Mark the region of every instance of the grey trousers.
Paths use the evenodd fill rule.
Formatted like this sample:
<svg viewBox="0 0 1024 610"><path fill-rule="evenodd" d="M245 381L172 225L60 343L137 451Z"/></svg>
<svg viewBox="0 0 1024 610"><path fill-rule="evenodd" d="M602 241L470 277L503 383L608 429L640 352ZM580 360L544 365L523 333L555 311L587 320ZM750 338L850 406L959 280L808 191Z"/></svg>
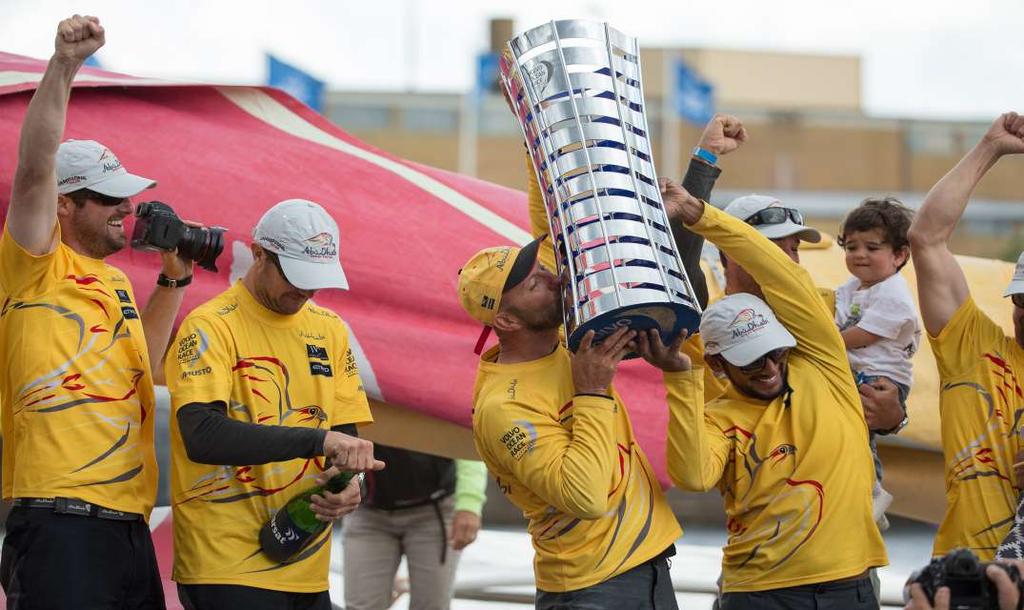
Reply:
<svg viewBox="0 0 1024 610"><path fill-rule="evenodd" d="M452 594L454 579L460 553L451 549L444 533L450 530L454 507L454 498L448 497L439 502L445 525L443 532L434 504L392 511L361 507L345 517L343 522L344 588L346 610L382 610L391 606L395 576L403 554L407 561L410 583L410 610L448 610ZM447 548L444 563L440 562L443 548Z"/></svg>

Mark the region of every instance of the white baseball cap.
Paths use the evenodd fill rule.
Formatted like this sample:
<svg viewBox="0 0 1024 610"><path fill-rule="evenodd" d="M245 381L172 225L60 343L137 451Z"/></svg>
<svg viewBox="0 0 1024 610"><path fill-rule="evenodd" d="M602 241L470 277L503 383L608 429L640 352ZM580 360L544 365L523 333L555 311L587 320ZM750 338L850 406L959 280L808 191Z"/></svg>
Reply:
<svg viewBox="0 0 1024 610"><path fill-rule="evenodd" d="M277 254L287 280L298 289L315 290L330 288L348 289L349 285L339 259L339 231L336 223L321 206L308 200L292 199L277 203L263 215L253 231L254 240L262 247Z"/></svg>
<svg viewBox="0 0 1024 610"><path fill-rule="evenodd" d="M134 196L149 188L156 186L157 181L128 173L119 160L107 147L95 141L89 140L67 140L59 146L56 157L56 166L59 194L65 194L78 190L87 188L98 193L112 197L124 198Z"/></svg>
<svg viewBox="0 0 1024 610"><path fill-rule="evenodd" d="M802 240L813 243L821 242L821 234L815 229L802 224L802 216L797 210L785 207L780 200L773 197L752 194L735 199L725 207L723 211L748 222L751 217L767 208L782 208L791 211L781 218L780 222L751 224L761 233L770 239L779 239L793 235L797 235Z"/></svg>
<svg viewBox="0 0 1024 610"><path fill-rule="evenodd" d="M1024 252L1022 252L1017 261L1011 281L1004 293L1004 297L1008 297L1014 294L1024 293Z"/></svg>
<svg viewBox="0 0 1024 610"><path fill-rule="evenodd" d="M705 353L711 355L719 354L734 366L745 366L775 349L796 347L796 340L784 326L778 321L770 307L761 299L748 293L737 293L724 297L707 307L701 318L700 331L705 343Z"/></svg>

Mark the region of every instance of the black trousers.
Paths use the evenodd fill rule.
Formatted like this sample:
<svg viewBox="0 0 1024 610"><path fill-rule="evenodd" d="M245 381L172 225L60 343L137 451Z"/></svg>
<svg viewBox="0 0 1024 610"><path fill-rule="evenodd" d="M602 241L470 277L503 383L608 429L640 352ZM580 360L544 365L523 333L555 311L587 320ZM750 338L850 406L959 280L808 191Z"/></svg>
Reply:
<svg viewBox="0 0 1024 610"><path fill-rule="evenodd" d="M875 596L870 577L860 579L829 582L755 592L733 593L723 593L719 606L721 610L878 610L879 603Z"/></svg>
<svg viewBox="0 0 1024 610"><path fill-rule="evenodd" d="M165 604L161 581L148 525L143 521L117 521L85 516L58 514L48 509L16 507L10 511L0 559L0 583L7 595L7 610L165 610Z"/></svg>
<svg viewBox="0 0 1024 610"><path fill-rule="evenodd" d="M316 593L297 593L277 591L252 587L232 585L187 585L177 584L179 598L185 610L227 610L237 608L247 610L333 610L328 591Z"/></svg>
<svg viewBox="0 0 1024 610"><path fill-rule="evenodd" d="M676 554L674 546L670 546L662 553L646 562L597 584L582 589L565 592L551 592L537 591L535 602L535 610L679 610L669 572L670 564L668 558Z"/></svg>

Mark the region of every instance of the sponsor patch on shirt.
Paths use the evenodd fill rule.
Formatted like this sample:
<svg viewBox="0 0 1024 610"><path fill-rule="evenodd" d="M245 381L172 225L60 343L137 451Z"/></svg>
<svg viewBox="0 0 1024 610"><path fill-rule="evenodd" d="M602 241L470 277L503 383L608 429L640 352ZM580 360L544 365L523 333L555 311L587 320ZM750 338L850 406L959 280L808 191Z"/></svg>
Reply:
<svg viewBox="0 0 1024 610"><path fill-rule="evenodd" d="M139 319L138 313L134 307L128 306L123 306L121 309L123 317L126 319Z"/></svg>
<svg viewBox="0 0 1024 610"><path fill-rule="evenodd" d="M132 303L131 298L127 290L119 289L115 289L116 295L117 293L118 298L121 303Z"/></svg>
<svg viewBox="0 0 1024 610"><path fill-rule="evenodd" d="M331 366L327 364L319 362L310 362L310 373L313 375L321 375L327 377L333 377L333 372Z"/></svg>
<svg viewBox="0 0 1024 610"><path fill-rule="evenodd" d="M306 344L308 357L312 359L329 360L328 354L326 348L324 347L311 344Z"/></svg>

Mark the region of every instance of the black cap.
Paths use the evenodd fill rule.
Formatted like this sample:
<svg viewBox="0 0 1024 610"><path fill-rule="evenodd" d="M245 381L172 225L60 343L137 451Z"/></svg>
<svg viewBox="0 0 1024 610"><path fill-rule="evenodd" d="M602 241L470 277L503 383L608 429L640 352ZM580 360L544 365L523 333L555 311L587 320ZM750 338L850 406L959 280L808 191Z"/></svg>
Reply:
<svg viewBox="0 0 1024 610"><path fill-rule="evenodd" d="M521 248L514 262L511 270L502 289L503 293L513 288L523 281L529 274L537 258L540 244L548 235L542 235Z"/></svg>

